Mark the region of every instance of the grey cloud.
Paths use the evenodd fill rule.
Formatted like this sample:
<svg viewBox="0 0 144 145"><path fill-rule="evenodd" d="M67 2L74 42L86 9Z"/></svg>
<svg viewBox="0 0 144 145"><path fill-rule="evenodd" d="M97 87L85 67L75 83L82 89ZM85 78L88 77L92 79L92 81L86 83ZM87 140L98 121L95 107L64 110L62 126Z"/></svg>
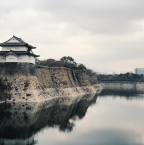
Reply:
<svg viewBox="0 0 144 145"><path fill-rule="evenodd" d="M58 22L65 22L73 24L76 27L85 31L89 31L94 34L117 34L132 33L143 30L142 29L142 27L139 23L139 25L134 21L139 21L144 19L144 8L143 10L144 1L140 0L139 1L135 0L124 0L118 1L112 0L106 1L108 0L84 0L86 1L78 0L72 0L74 1L69 0L65 1L66 0L52 0L54 1L46 0L32 0L30 1L26 0L24 1L20 0L4 1L0 0L1 9L0 10L0 15L6 14L10 14L12 12L16 10L19 11L29 9L33 9L36 11L45 11L45 12L53 14ZM48 18L49 17L45 18L47 20Z"/></svg>
<svg viewBox="0 0 144 145"><path fill-rule="evenodd" d="M141 25L137 25L134 21L139 21L144 19L144 11L143 7L144 1L140 0L140 1L133 0L129 0L125 1L124 0L120 1L111 0L107 1L105 0L99 1L101 0L93 1L95 0L83 1L82 0L76 1L70 1L59 0L51 1L41 0L43 1L37 3L36 8L37 9L53 13L58 21L64 21L70 23L72 23L80 28L81 28L88 31L100 34L102 33L109 34L126 33L130 32L129 33L142 30L142 29Z"/></svg>
<svg viewBox="0 0 144 145"><path fill-rule="evenodd" d="M143 10L144 0L123 0L119 1L113 0L55 0L52 1L48 0L30 0L32 1L24 0L10 0L12 1L4 0L6 1L0 0L0 42L4 41L11 37L14 33L17 36L22 38L29 43L38 47L35 52L41 55L41 59L47 58L51 58L58 59L65 55L69 55L75 58L78 63L82 63L91 68L95 70L116 70L121 68L117 65L113 66L113 65L108 66L110 63L117 62L127 71L127 67L131 66L131 71L137 65L128 63L123 64L123 61L135 60L138 64L142 58L143 59L144 50L143 35L144 28L143 24L144 16L144 8Z"/></svg>
<svg viewBox="0 0 144 145"><path fill-rule="evenodd" d="M9 14L14 11L17 10L27 9L27 8L31 5L28 0L23 1L21 0L10 0L12 1L4 0L0 0L0 15Z"/></svg>

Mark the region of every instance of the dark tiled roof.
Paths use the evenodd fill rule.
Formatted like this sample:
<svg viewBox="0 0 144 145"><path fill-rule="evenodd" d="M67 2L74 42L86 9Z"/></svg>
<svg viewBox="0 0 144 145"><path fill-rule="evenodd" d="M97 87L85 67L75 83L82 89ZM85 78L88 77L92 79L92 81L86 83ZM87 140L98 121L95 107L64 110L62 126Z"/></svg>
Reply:
<svg viewBox="0 0 144 145"><path fill-rule="evenodd" d="M25 46L28 47L29 49L35 49L36 47L33 46L28 44L28 43L27 43L20 38L18 38L19 37L14 36L8 40L6 42L0 43L0 46ZM20 41L17 43L15 42L15 43L10 43L8 42L10 39L15 38L17 40ZM20 42L20 43L19 43Z"/></svg>
<svg viewBox="0 0 144 145"><path fill-rule="evenodd" d="M41 55L37 55L26 51L14 51L10 50L12 51L0 51L0 55L7 55L11 54L18 55L28 55L36 57L39 57Z"/></svg>
<svg viewBox="0 0 144 145"><path fill-rule="evenodd" d="M19 56L17 54L12 51L7 52L9 53L4 54L5 56L10 55L14 55Z"/></svg>
<svg viewBox="0 0 144 145"><path fill-rule="evenodd" d="M13 35L13 37L22 43L26 43L26 42L22 40L22 39L17 37Z"/></svg>

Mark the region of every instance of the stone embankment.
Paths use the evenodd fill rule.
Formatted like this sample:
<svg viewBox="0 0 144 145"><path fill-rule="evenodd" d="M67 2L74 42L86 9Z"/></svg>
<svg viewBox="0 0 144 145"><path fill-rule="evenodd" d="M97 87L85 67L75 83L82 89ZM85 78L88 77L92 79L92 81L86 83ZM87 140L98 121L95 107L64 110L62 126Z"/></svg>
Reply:
<svg viewBox="0 0 144 145"><path fill-rule="evenodd" d="M68 96L72 97L80 95L89 94L95 93L101 89L100 85L96 84L92 86L86 73L87 72L81 71L75 71L67 68L61 67L50 67L50 68L42 66L36 66L32 64L22 63L1 63L0 66L0 89L1 97L0 95L1 100L3 100L12 101L13 103L20 102L35 102L44 101L51 98L56 97L63 97Z"/></svg>
<svg viewBox="0 0 144 145"><path fill-rule="evenodd" d="M135 90L139 92L144 92L144 82L140 82L128 81L121 81L115 82L116 81L112 82L100 82L101 87L105 90L116 90L114 91L119 90L117 91L122 90L127 90L132 91L130 90Z"/></svg>

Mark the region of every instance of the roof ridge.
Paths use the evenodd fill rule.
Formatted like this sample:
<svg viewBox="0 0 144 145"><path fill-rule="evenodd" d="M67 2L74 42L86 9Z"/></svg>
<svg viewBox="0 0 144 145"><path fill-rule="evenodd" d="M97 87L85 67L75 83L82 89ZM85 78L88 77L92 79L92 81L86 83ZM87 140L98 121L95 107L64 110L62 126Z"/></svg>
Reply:
<svg viewBox="0 0 144 145"><path fill-rule="evenodd" d="M20 38L14 35L13 36L14 38L23 43L27 43L25 42Z"/></svg>
<svg viewBox="0 0 144 145"><path fill-rule="evenodd" d="M15 44L17 46L23 45L29 48L29 49L33 49L37 48L27 43L20 38L16 37L18 36L13 35L13 37L12 37L8 40L2 43L0 43L0 46L10 46ZM21 43L15 42L8 42L13 38L14 38L20 42Z"/></svg>

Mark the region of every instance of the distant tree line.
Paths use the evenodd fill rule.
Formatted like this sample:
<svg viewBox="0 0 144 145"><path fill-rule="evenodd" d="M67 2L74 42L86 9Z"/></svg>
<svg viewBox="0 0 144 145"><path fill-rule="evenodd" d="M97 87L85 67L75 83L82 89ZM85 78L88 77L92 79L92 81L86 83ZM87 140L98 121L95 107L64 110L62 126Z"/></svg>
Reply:
<svg viewBox="0 0 144 145"><path fill-rule="evenodd" d="M140 74L140 75L128 72L123 74L122 73L118 74L97 74L98 80L101 81L144 81L144 75L142 74Z"/></svg>

